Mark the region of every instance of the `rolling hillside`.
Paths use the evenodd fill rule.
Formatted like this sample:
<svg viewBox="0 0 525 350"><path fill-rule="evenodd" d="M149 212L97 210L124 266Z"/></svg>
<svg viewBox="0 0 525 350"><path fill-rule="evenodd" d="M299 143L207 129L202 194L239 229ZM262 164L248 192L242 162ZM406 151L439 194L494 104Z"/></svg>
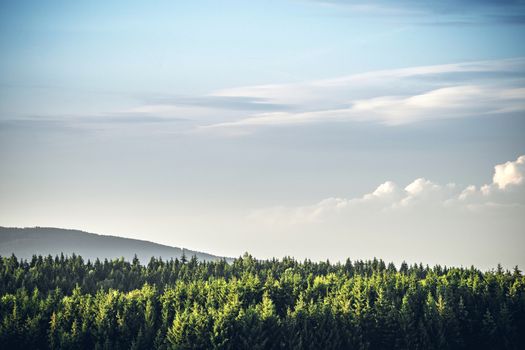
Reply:
<svg viewBox="0 0 525 350"><path fill-rule="evenodd" d="M43 227L27 228L14 228L0 227L0 256L8 256L14 253L18 258L30 259L33 254L48 255L56 255L62 253L69 255L75 253L86 259L110 259L123 257L128 260L133 259L135 253L142 263L146 264L152 256L166 260L173 258L181 258L183 252L189 258L194 255L201 261L213 261L223 258L213 255L181 248L163 245L147 241L113 236L102 235L75 230ZM230 257L225 259L229 261Z"/></svg>

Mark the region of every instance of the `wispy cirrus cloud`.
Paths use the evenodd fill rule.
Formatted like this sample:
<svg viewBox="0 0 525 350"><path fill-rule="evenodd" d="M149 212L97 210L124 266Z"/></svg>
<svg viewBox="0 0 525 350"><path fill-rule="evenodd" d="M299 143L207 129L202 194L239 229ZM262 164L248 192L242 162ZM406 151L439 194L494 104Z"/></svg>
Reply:
<svg viewBox="0 0 525 350"><path fill-rule="evenodd" d="M160 96L152 97L146 100L148 103L160 106L170 106L174 105L181 106L188 106L212 108L231 110L252 111L260 110L263 111L282 110L287 108L287 106L283 104L277 104L268 102L265 98L261 97L241 96L227 96L215 95L202 96Z"/></svg>
<svg viewBox="0 0 525 350"><path fill-rule="evenodd" d="M52 116L31 116L20 118L14 118L0 119L0 129L24 129L55 130L86 130L93 129L97 130L113 128L124 128L128 127L132 128L149 126L177 124L188 121L182 118L169 118L145 114L113 113L114 114L102 115L60 116L50 117Z"/></svg>
<svg viewBox="0 0 525 350"><path fill-rule="evenodd" d="M66 124L73 127L110 127L132 125L171 123L170 128L164 127L162 131L211 133L230 136L248 135L261 128L335 122L350 122L373 123L388 126L398 126L431 120L525 113L525 58L508 59L401 68L360 73L325 79L293 83L246 86L217 90L205 95L185 96L157 95L143 97L137 106L104 114L30 118L19 120L18 125L24 124L28 119L43 122L47 120L53 125ZM4 124L14 122L4 119ZM186 123L173 123L182 120Z"/></svg>
<svg viewBox="0 0 525 350"><path fill-rule="evenodd" d="M336 6L342 10L346 10L349 15L362 14L393 17L399 19L399 17L406 18L412 23L421 24L454 25L506 24L513 25L525 25L525 2L521 0L504 0L500 1L482 0L464 0L426 1L404 0L397 1L389 0L374 0L370 1L356 0L312 0L312 2L329 6Z"/></svg>
<svg viewBox="0 0 525 350"><path fill-rule="evenodd" d="M284 108L262 113L254 113L235 120L228 120L202 126L203 130L241 129L248 132L260 127L338 121L349 121L372 122L388 125L400 125L428 120L514 113L521 113L525 111L525 58L413 67L364 73L328 79L300 83L250 86L223 90L214 92L213 96L223 96L262 99L273 106L287 106L288 110Z"/></svg>

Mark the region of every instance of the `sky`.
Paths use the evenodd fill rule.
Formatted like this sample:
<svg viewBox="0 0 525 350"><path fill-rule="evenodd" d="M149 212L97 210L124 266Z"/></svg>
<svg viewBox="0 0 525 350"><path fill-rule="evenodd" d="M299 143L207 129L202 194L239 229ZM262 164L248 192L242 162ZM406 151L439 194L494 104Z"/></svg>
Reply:
<svg viewBox="0 0 525 350"><path fill-rule="evenodd" d="M259 258L291 256L302 259L337 261L378 257L388 261L494 268L500 262L506 267L525 266L525 49L525 2L521 0L470 0L418 1L412 0L148 1L46 1L23 0L0 2L0 226L52 226L136 238L227 256L238 256L247 251Z"/></svg>

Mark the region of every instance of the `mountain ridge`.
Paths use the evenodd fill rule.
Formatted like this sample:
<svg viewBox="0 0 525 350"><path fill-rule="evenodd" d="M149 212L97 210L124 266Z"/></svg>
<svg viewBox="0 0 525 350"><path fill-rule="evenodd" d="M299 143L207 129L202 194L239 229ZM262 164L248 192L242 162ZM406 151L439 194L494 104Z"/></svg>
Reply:
<svg viewBox="0 0 525 350"><path fill-rule="evenodd" d="M58 255L63 254L68 255L75 254L90 260L101 259L113 259L123 257L127 260L131 260L136 254L142 264L147 264L152 257L168 260L182 257L183 253L188 259L195 255L199 261L213 261L224 259L229 262L234 259L227 257L222 257L207 253L183 248L170 246L145 240L93 233L80 230L49 227L6 227L0 226L0 256L8 256L14 253L18 258L29 259L34 255Z"/></svg>

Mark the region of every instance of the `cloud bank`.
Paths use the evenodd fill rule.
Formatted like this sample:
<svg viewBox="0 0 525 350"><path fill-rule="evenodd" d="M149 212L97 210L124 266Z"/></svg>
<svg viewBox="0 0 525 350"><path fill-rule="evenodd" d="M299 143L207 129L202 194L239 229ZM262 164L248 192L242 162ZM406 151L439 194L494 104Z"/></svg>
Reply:
<svg viewBox="0 0 525 350"><path fill-rule="evenodd" d="M255 210L249 214L249 219L273 227L279 226L284 227L309 224L320 224L334 220L347 219L355 221L368 220L371 216L378 220L385 216L408 215L415 217L422 217L427 213L438 213L442 215L441 220L447 220L450 215L454 216L458 214L481 215L497 210L518 210L522 213L525 209L525 154L514 160L494 166L493 182L479 187L472 185L462 187L454 183L442 185L423 178L416 179L404 187L398 185L391 181L387 181L380 185L373 191L357 198L344 198L334 197L324 199L315 204L295 207L284 207L280 206Z"/></svg>
<svg viewBox="0 0 525 350"><path fill-rule="evenodd" d="M314 203L260 208L245 212L245 226L247 230L259 234L249 236L254 246L263 245L269 240L285 254L300 252L309 258L364 259L378 257L399 263L403 260L410 262L424 261L429 264L474 265L484 268L492 268L500 263L509 268L518 265L523 268L525 261L522 248L525 244L525 155L495 166L491 182L481 185L462 185L455 183L440 184L429 179L421 178L402 184L386 181L364 195L357 197L329 197Z"/></svg>

